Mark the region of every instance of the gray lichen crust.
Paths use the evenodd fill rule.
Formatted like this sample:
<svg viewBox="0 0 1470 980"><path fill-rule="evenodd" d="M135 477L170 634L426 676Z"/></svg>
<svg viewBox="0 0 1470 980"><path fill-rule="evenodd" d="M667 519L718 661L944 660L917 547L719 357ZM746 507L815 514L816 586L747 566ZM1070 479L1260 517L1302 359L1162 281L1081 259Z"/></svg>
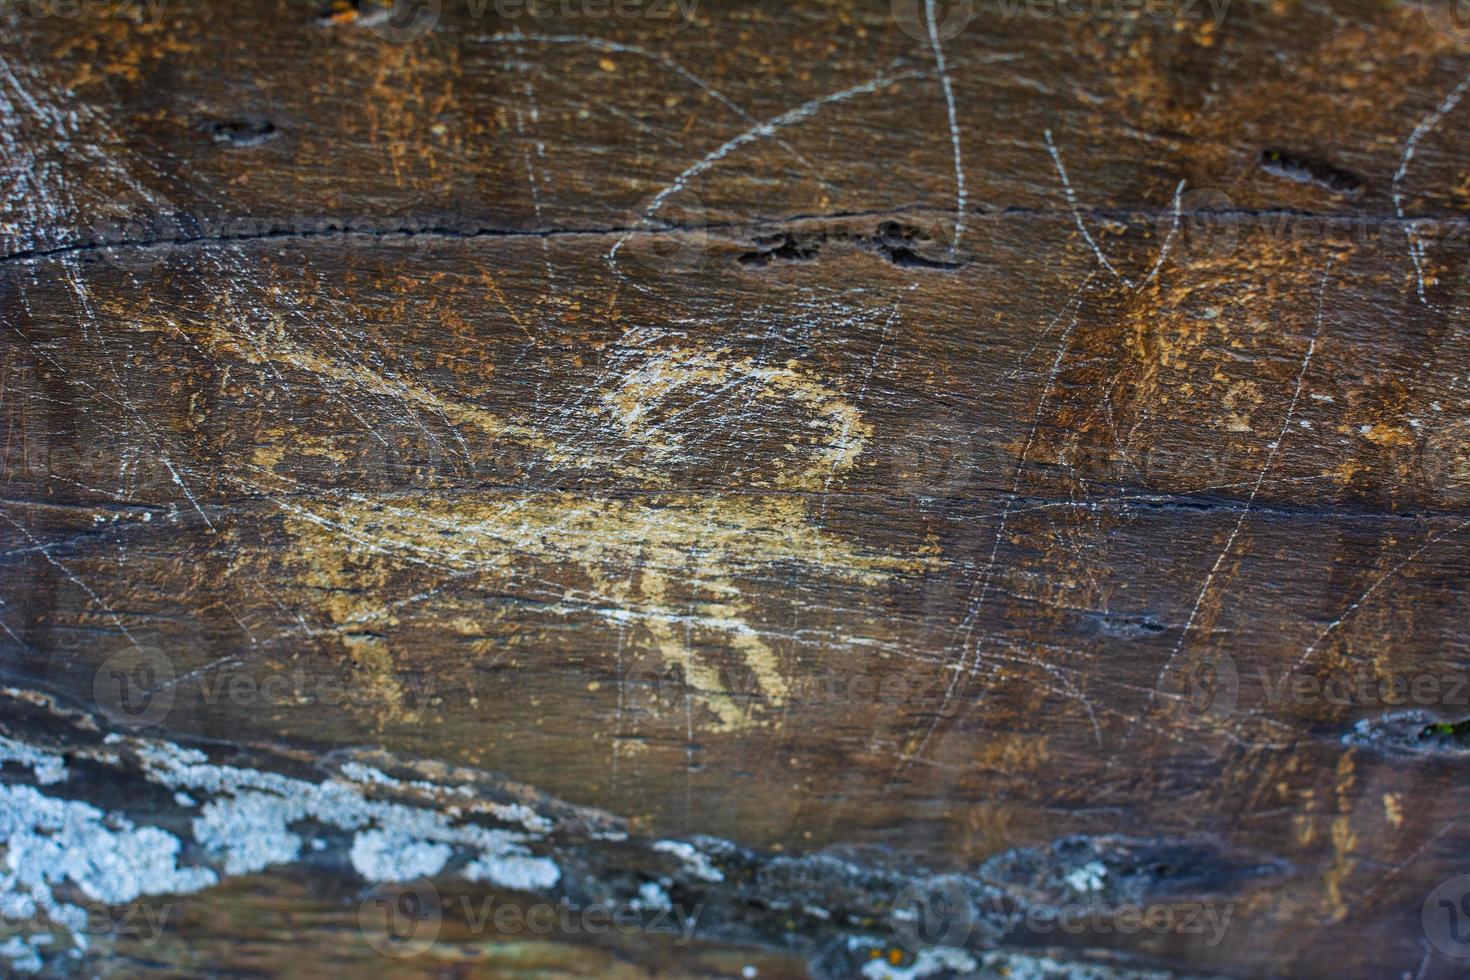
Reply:
<svg viewBox="0 0 1470 980"><path fill-rule="evenodd" d="M717 943L770 948L807 956L815 975L906 978L981 975L1152 980L1173 975L1087 947L1058 952L1027 942L1017 926L1023 917L1045 918L1086 900L1095 914L1204 885L1212 891L1285 868L1227 858L1204 844L1142 842L1119 838L1068 838L1042 850L1008 850L969 874L931 878L888 853L787 855L758 853L714 837L637 839L617 817L568 805L492 774L366 754L306 759L283 752L224 762L197 747L103 730L91 717L61 710L43 696L2 692L11 712L0 738L0 835L7 872L0 880L0 918L34 927L0 947L13 970L32 973L58 957L80 959L89 949L86 901L116 907L145 897L197 893L230 877L307 864L352 895L367 887L437 879L435 894L483 883L495 889L547 897L568 906L617 903L648 920L676 914L691 936ZM899 905L916 882L943 881L952 891L966 929L946 944L914 939L913 918ZM1183 870L1171 876L1159 870L1167 861ZM17 731L44 732L21 740Z"/></svg>

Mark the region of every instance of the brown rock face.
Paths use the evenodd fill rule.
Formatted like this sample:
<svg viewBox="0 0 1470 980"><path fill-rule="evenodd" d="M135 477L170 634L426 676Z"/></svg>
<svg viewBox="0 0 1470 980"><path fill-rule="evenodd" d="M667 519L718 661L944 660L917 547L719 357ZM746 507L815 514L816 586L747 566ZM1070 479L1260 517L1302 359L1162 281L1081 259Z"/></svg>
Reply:
<svg viewBox="0 0 1470 980"><path fill-rule="evenodd" d="M19 0L0 10L0 845L0 970L55 975L565 976L1456 977L1470 965L1470 789L1470 278L1470 28L1450 5L1163 0L695 4L692 0L167 3Z"/></svg>

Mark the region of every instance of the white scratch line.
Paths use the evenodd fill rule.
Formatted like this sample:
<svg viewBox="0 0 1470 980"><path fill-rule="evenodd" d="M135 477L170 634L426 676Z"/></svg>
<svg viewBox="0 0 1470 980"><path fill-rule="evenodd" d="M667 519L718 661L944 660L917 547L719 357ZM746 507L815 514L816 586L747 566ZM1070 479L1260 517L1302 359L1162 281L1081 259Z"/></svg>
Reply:
<svg viewBox="0 0 1470 980"><path fill-rule="evenodd" d="M1322 298L1331 268L1330 263L1323 276L1319 291L1316 329L1302 360L1291 399L1276 440L1270 444L1267 458L1255 481L1246 503L1218 556L1205 578L1174 648L1156 678L1148 699L1151 704L1156 697L1159 686L1168 674L1185 643L1203 602L1218 572L1229 553L1286 438L1322 328Z"/></svg>
<svg viewBox="0 0 1470 980"><path fill-rule="evenodd" d="M1408 167L1421 140L1431 132L1442 120L1444 116L1454 109L1470 86L1470 76L1466 76L1415 128L1406 141L1400 164L1394 175L1391 186L1392 197L1397 217L1402 221L1405 217L1399 185L1407 173ZM1414 266L1417 283L1417 292L1421 303L1426 306L1430 305L1427 299L1422 267L1423 247L1416 237L1412 228L1406 228L1410 256Z"/></svg>
<svg viewBox="0 0 1470 980"><path fill-rule="evenodd" d="M1077 228L1101 265L1128 288L1136 290L1154 280L1161 271L1181 221L1181 200L1186 181L1181 179L1175 189L1172 205L1173 220L1156 261L1150 272L1140 283L1136 283L1124 275L1111 263L1085 225L1078 200L1051 132L1048 128L1044 133L1044 137Z"/></svg>
<svg viewBox="0 0 1470 980"><path fill-rule="evenodd" d="M1147 277L1143 280L1143 284L1147 284L1155 279L1161 270L1165 261L1181 221L1181 197L1186 184L1186 179L1181 179L1176 186L1172 204L1173 221L1162 245L1156 262Z"/></svg>
<svg viewBox="0 0 1470 980"><path fill-rule="evenodd" d="M210 529L215 530L214 526L200 506L194 496L167 457L159 456L161 460L170 473L173 480L181 489L188 500Z"/></svg>
<svg viewBox="0 0 1470 980"><path fill-rule="evenodd" d="M1429 944L1421 944L1424 951L1418 969L1414 975L1412 980L1423 980L1432 956L1432 952Z"/></svg>
<svg viewBox="0 0 1470 980"><path fill-rule="evenodd" d="M131 644L136 648L142 649L114 610L99 595L68 567L49 553L50 545L43 545L29 530L1 510L0 516L18 530L37 547L38 552L51 564L61 571L71 582L86 592L96 605L105 612Z"/></svg>
<svg viewBox="0 0 1470 980"><path fill-rule="evenodd" d="M172 689L180 684L194 679L212 671L220 666L237 666L242 665L246 662L233 655L226 655L203 665L166 683L159 686L156 690L160 691Z"/></svg>
<svg viewBox="0 0 1470 980"><path fill-rule="evenodd" d="M764 137L772 136L777 128L793 124L807 119L824 106L876 91L894 82L915 76L917 72L907 71L893 74L881 73L865 83L809 101L767 121L760 122L732 138L680 173L673 181L654 196L640 217L645 222L651 220L669 198L685 189L688 181L706 171L739 147ZM607 258L615 262L617 253L631 236L631 232L625 232L610 249Z"/></svg>
<svg viewBox="0 0 1470 980"><path fill-rule="evenodd" d="M858 391L854 399L854 408L861 406L868 385L876 369L878 360L887 342L891 326L900 313L901 295L895 301L880 331L880 337L869 364L863 375Z"/></svg>
<svg viewBox="0 0 1470 980"><path fill-rule="evenodd" d="M952 146L956 196L954 238L951 244L951 252L958 249L965 225L966 197L965 178L962 161L961 139L954 96L938 32L935 13L935 0L925 0L929 37L947 107L948 121Z"/></svg>
<svg viewBox="0 0 1470 980"><path fill-rule="evenodd" d="M1134 284L1113 266L1089 232L1082 218L1077 198L1053 139L1051 131L1047 128L1044 132L1044 138L1056 169L1077 228L1103 267L1119 280L1130 288L1134 288Z"/></svg>
<svg viewBox="0 0 1470 980"><path fill-rule="evenodd" d="M1333 621L1325 627L1305 649L1293 669L1293 673L1299 671L1316 651L1323 640L1336 629L1370 598L1385 582L1398 574L1402 569L1415 560L1433 544L1470 526L1470 518L1454 527L1433 535L1415 550L1383 574Z"/></svg>
<svg viewBox="0 0 1470 980"><path fill-rule="evenodd" d="M23 648L30 649L13 630L10 626L2 621L0 621L0 629L2 629Z"/></svg>
<svg viewBox="0 0 1470 980"><path fill-rule="evenodd" d="M1066 314L1075 299L1092 280L1097 272L1091 272L1083 280L1064 305L1056 314L1030 349L1016 361L1016 365L1005 377L1006 382L1012 380L1022 372L1022 366L1040 346Z"/></svg>
<svg viewBox="0 0 1470 980"><path fill-rule="evenodd" d="M1072 320L1062 332L1057 351L1037 406L1031 429L1018 460L1010 494L1002 511L990 554L982 574L979 595L970 602L965 616L957 630L964 634L959 643L960 659L952 668L953 674L947 686L940 706L916 749L905 757L904 764L922 755L941 717L945 716L962 674L977 669L979 660L979 643L975 644L975 667L970 666L970 639L973 633L975 617L985 600L996 563L998 552L1024 471L1026 461L1040 426L1044 411L1067 351L1071 333L1076 327L1080 313L1082 292L1080 288L1068 302L1074 305Z"/></svg>
<svg viewBox="0 0 1470 980"><path fill-rule="evenodd" d="M614 42L589 35L565 34L554 35L522 33L518 32L481 36L470 40L493 44L522 44L528 42L585 46L596 50L633 55L653 61L699 88L746 122L753 124L757 121L747 111L709 83L664 55L638 46ZM778 138L775 143L807 168L821 184L830 187L817 166L785 141Z"/></svg>

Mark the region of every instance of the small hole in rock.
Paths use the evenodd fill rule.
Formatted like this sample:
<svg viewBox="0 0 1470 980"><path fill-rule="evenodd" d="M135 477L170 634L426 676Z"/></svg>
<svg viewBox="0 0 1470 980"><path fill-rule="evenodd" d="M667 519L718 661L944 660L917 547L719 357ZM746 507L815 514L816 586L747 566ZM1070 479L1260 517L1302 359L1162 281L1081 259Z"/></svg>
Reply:
<svg viewBox="0 0 1470 980"><path fill-rule="evenodd" d="M232 121L212 121L205 123L203 127L215 144L229 148L242 148L256 146L276 138L279 134L277 127L268 120L236 120Z"/></svg>

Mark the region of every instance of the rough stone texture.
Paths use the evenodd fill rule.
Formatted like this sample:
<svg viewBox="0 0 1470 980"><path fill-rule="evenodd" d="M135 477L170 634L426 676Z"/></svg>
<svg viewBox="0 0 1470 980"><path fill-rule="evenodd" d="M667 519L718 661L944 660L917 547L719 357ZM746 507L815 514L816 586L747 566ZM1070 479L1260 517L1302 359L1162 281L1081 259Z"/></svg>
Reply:
<svg viewBox="0 0 1470 980"><path fill-rule="evenodd" d="M453 931L419 957L382 959L357 927L386 839L328 839L324 852L173 900L180 916L155 944L91 944L89 970L280 972L313 963L413 975L589 973L994 975L1125 970L1251 976L1456 976L1462 965L1420 925L1430 890L1464 870L1470 508L1469 283L1470 38L1448 6L1363 2L1186 4L1065 17L1043 4L936 5L931 38L924 4L749 3L655 8L667 18L445 3L426 37L392 41L380 10L285 0L90 9L37 0L0 9L0 482L0 663L6 684L4 779L178 835L182 860L224 871L189 827L198 813L103 751L61 783L34 753L75 751L75 726L248 757L250 770L337 779L323 760L373 749L399 765L474 771L472 799L588 808L629 842L554 838L561 880L532 863L499 872L545 898L657 902L667 886L708 907L695 946ZM1089 930L1061 944L977 916L966 949L905 947L894 894L926 875L953 875L979 909L1196 902L1232 910L1224 937ZM730 849L742 875L723 882L659 864L698 838ZM407 866L442 864L444 842L404 843ZM80 970L59 934L40 968ZM454 794L418 804L456 820Z"/></svg>

